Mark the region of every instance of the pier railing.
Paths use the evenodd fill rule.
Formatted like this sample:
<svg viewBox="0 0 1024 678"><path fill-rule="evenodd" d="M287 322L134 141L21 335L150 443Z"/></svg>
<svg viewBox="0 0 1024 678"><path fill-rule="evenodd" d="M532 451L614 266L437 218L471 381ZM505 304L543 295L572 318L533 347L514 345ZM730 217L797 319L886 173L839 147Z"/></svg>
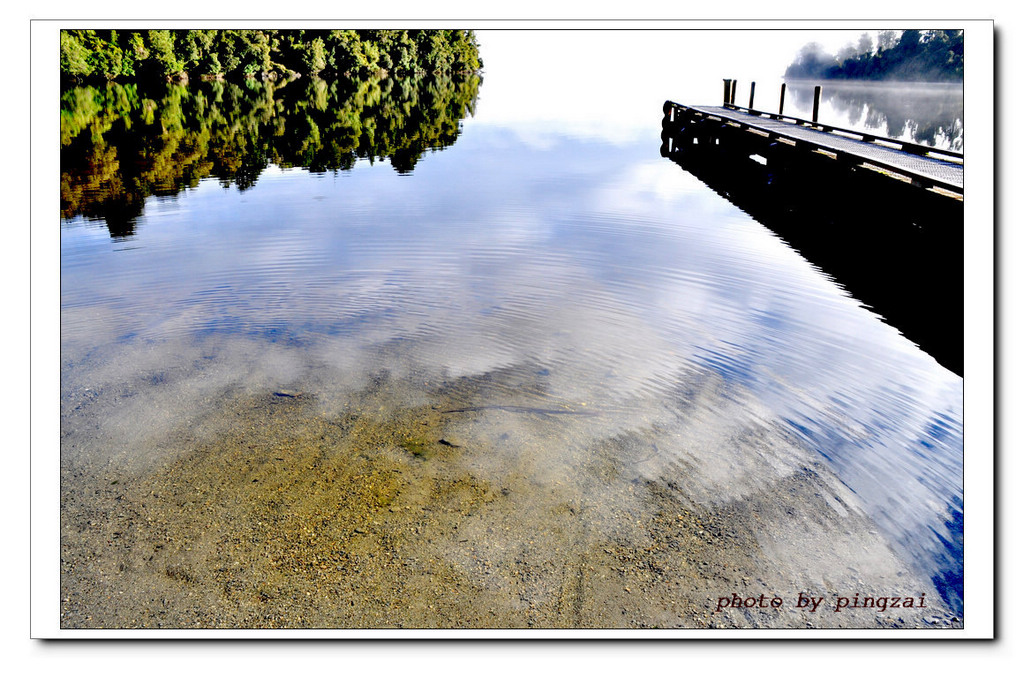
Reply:
<svg viewBox="0 0 1024 678"><path fill-rule="evenodd" d="M893 149L922 156L934 157L951 162L963 162L963 153L898 139L871 134L866 132L819 123L817 113L819 109L822 87L815 86L811 121L783 113L787 84L781 84L779 112L775 113L754 109L754 95L756 83L751 81L749 105L745 107L735 104L736 80L726 80L726 97L722 107L756 116L790 123L804 127Z"/></svg>

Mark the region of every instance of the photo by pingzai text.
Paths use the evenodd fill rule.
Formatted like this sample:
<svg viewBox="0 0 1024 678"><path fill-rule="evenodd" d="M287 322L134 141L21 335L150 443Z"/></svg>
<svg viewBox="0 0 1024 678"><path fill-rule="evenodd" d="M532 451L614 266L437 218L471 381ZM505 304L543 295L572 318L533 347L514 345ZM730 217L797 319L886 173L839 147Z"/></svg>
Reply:
<svg viewBox="0 0 1024 678"><path fill-rule="evenodd" d="M796 609L817 613L824 603L824 608L836 612L846 609L874 609L880 612L888 609L905 608L926 608L925 593L914 596L861 596L860 592L852 596L833 596L825 604L826 596L817 596L801 591L794 601L791 597L789 604ZM717 598L716 613L732 608L758 608L779 609L787 604L786 599L777 595L764 594L742 597L735 592L730 595Z"/></svg>

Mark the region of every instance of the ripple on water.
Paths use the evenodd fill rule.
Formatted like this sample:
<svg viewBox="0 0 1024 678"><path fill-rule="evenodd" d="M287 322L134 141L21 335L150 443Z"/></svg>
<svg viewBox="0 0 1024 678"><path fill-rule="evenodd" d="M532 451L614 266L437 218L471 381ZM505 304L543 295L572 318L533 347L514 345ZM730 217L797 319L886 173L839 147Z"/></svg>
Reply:
<svg viewBox="0 0 1024 678"><path fill-rule="evenodd" d="M239 194L207 182L178 199L189 209L148 211L137 223L133 250L116 249L95 224L67 223L61 238L61 319L64 456L96 460L108 453L136 469L160 468L181 451L166 440L204 448L237 428L257 430L275 417L265 402L218 420L216 409L284 389L307 394L314 428L335 425L355 403L387 420L421 407L431 421L440 402L454 418L436 439L461 436L459 464L473 462L499 497L503 474L518 477L523 522L540 530L551 524L545 492L567 482L563 501L604 529L589 536L599 555L616 543L615 522L674 506L732 518L748 546L779 585L812 586L852 567L873 587L911 562L957 612L962 604L963 383L849 296L774 235L709 192L686 187L654 197L620 185L618 210L594 199L616 181L620 155L594 158L604 169L556 186L530 176L528 200L524 170L511 159L446 179L463 181L465 203L436 199L426 170L400 186L366 166L351 172L342 191L326 176L291 172ZM489 558L509 569L515 562L511 542L490 543ZM459 540L430 556L464 563ZM397 454L401 443L378 431L387 454ZM632 549L649 537L623 526ZM376 200L345 200L365 187ZM679 169L666 165L665 186L671 187ZM494 513L501 526L516 513ZM484 534L487 524L465 520Z"/></svg>

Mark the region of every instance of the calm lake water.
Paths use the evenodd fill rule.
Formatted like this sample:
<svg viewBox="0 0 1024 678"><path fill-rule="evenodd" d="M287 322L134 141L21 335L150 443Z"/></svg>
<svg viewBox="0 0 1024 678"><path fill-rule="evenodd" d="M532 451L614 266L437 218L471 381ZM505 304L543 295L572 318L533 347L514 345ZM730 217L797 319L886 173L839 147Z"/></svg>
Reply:
<svg viewBox="0 0 1024 678"><path fill-rule="evenodd" d="M812 617L755 617L748 610L717 610L719 618L740 626L928 625L929 614L963 614L963 383L765 227L660 155L660 100L688 101L686 91L649 92L655 103L642 119L594 131L556 116L520 125L487 104L506 84L485 79L258 85L116 86L67 90L62 101L61 314L62 543L67 624L89 626L104 587L125 587L143 597L153 591L139 537L104 566L103 546L154 520L155 474L243 432L256 447L271 408L308 404L294 421L297 440L316 418L339 422L357 411L403 428L423 412L448 416L426 442L382 442L366 454L417 455L423 443L473 461L475 477L519 491L503 478L520 477L527 507L572 485L578 492L559 529L583 516L641 516L653 511L623 487L658 487L667 521L708 510L721 519L722 538L748 536L743 576L703 552L688 599L706 607L735 592L778 594L788 603L804 590L828 596L870 595L927 598L925 611L871 610L847 623L838 610ZM963 149L962 108L939 121L931 98L924 113L894 109L886 89L861 86L826 97L833 124L879 127L945 147ZM462 573L454 548L491 544L491 562L550 563L561 550L511 557L518 544L447 535L452 547L434 554ZM210 575L188 575L171 561L161 569L179 589L215 580L214 546L204 562L198 537L185 565ZM600 553L640 546L595 517L586 533ZM147 625L137 610L105 609L107 624ZM485 581L498 593L525 584L500 570ZM225 584L194 607L226 605L232 588ZM670 610L673 582L664 581L656 605ZM213 506L245 500L208 490ZM590 464L599 450L614 470L597 472ZM589 579L579 586L601 605L601 590ZM111 526L133 501L130 527ZM540 517L526 544L549 533ZM791 88L794 111L806 103L799 87Z"/></svg>
<svg viewBox="0 0 1024 678"><path fill-rule="evenodd" d="M884 136L964 153L964 96L962 84L850 82L829 81L823 85L819 120L824 123L856 130L872 132ZM821 83L795 82L787 85L787 97L786 114L810 120L812 115L814 86ZM758 106L764 106L763 110L775 111L766 98L758 100ZM737 94L737 103L746 103Z"/></svg>

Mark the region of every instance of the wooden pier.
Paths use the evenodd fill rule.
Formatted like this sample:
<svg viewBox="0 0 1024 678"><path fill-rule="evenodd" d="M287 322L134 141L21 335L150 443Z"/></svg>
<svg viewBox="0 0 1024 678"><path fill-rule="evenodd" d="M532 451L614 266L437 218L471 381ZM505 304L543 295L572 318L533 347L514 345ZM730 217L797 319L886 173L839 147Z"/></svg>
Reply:
<svg viewBox="0 0 1024 678"><path fill-rule="evenodd" d="M962 154L842 129L810 121L738 107L729 101L736 94L727 87L724 106L687 106L668 101L664 106L661 153L772 231L852 295L953 372L963 375L963 308L964 166Z"/></svg>
<svg viewBox="0 0 1024 678"><path fill-rule="evenodd" d="M684 145L706 143L720 144L722 137L733 132L741 132L748 139L738 141L746 145L767 164L783 158L791 164L798 156L818 155L828 157L847 169L870 170L911 185L962 200L964 188L963 154L800 119L727 104L720 106L689 106L667 101L664 107L662 154L669 158L675 153L687 151Z"/></svg>

